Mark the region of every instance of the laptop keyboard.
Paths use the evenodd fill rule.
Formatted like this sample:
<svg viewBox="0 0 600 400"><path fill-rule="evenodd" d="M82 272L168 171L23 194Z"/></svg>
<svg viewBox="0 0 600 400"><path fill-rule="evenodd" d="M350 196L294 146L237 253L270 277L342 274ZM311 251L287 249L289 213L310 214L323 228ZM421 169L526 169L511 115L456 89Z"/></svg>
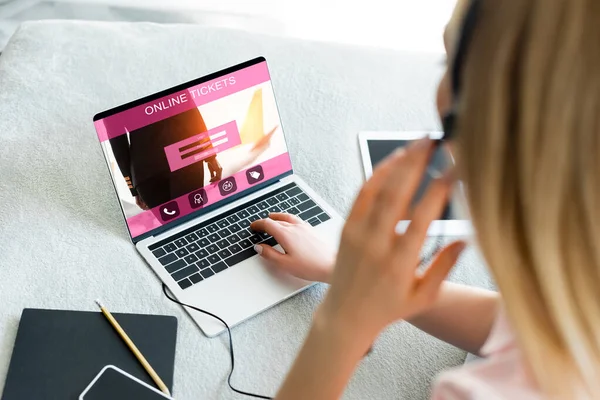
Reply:
<svg viewBox="0 0 600 400"><path fill-rule="evenodd" d="M284 212L296 215L313 226L319 225L331 218L305 193L294 183L285 186L226 212L214 218L154 244L149 247L153 254L182 289L186 289L257 254L253 248L255 244L263 243L273 246L277 244L273 237L265 233L255 232L249 228L252 221L267 218L271 212Z"/></svg>

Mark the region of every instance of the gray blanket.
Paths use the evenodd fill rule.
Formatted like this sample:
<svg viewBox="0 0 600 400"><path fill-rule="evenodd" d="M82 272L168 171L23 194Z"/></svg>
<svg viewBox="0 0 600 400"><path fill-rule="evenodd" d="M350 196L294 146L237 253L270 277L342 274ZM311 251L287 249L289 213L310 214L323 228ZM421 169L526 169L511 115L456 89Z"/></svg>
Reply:
<svg viewBox="0 0 600 400"><path fill-rule="evenodd" d="M346 214L363 179L356 137L359 130L418 130L439 128L434 107L434 88L441 71L440 56L402 53L290 40L226 30L184 25L93 23L52 21L25 23L13 37L0 58L0 391L4 383L21 310L25 307L95 310L94 299L100 297L113 312L174 314L179 319L174 392L177 399L241 399L227 388L226 379L230 366L225 335L208 340L181 309L163 298L159 280L144 263L130 243L91 120L94 113L260 55L266 56L272 71L272 78L295 170L342 213ZM362 362L346 391L346 399L426 399L436 373L462 363L466 354L417 330L406 323L396 323L376 341L374 353ZM326 287L321 284L233 329L237 368L233 380L239 388L274 395L301 344ZM492 285L477 254L469 250L452 273L451 280L487 287Z"/></svg>

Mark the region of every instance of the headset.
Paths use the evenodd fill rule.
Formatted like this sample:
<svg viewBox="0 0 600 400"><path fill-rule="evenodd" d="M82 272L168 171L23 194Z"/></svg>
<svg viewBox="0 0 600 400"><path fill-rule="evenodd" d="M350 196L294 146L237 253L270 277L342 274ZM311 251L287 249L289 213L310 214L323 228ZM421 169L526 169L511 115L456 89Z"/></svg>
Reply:
<svg viewBox="0 0 600 400"><path fill-rule="evenodd" d="M462 75L467 56L467 52L473 36L481 6L481 0L471 0L462 22L454 56L449 66L451 83L451 105L450 109L446 114L442 116L442 121L443 136L434 142L434 146L436 151L440 150L443 144L453 139L456 134L456 123L459 110L460 98L462 86ZM423 267L431 261L444 245L443 240L438 239L445 235L440 235L433 248L434 249L419 260L419 268ZM427 172L433 179L445 173L442 171L433 171L428 166Z"/></svg>
<svg viewBox="0 0 600 400"><path fill-rule="evenodd" d="M444 142L453 138L456 132L456 122L462 86L462 74L467 55L468 48L471 42L480 10L481 6L481 0L472 0L470 5L465 15L461 29L460 34L450 72L451 82L451 88L452 104L449 112L442 117L443 135L439 142Z"/></svg>

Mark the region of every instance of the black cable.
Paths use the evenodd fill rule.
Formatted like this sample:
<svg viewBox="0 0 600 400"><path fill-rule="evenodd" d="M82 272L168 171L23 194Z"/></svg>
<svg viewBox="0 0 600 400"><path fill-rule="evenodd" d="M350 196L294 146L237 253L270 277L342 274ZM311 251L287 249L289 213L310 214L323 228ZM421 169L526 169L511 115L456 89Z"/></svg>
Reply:
<svg viewBox="0 0 600 400"><path fill-rule="evenodd" d="M265 399L269 400L274 398L271 397L255 394L234 388L231 382L232 376L234 369L234 353L231 330L229 326L223 319L216 315L204 310L198 308L194 306L183 303L172 297L168 294L167 290L167 286L163 283L162 285L163 291L166 297L171 301L182 306L187 307L212 317L220 321L227 328L229 341L229 345L231 364L231 369L229 373L227 381L230 388L236 393L256 398Z"/></svg>

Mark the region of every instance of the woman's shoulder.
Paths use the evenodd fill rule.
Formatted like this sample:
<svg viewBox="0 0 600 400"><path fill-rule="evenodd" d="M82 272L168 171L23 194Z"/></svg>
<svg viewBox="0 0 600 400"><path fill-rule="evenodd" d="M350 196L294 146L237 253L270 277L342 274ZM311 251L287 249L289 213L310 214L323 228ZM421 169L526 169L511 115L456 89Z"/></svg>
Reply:
<svg viewBox="0 0 600 400"><path fill-rule="evenodd" d="M491 400L503 399L534 400L543 399L540 393L530 378L522 354L517 345L514 335L503 310L500 310L491 332L482 350L484 358L447 372L440 375L434 386L432 394L432 400L476 400L480 399Z"/></svg>

